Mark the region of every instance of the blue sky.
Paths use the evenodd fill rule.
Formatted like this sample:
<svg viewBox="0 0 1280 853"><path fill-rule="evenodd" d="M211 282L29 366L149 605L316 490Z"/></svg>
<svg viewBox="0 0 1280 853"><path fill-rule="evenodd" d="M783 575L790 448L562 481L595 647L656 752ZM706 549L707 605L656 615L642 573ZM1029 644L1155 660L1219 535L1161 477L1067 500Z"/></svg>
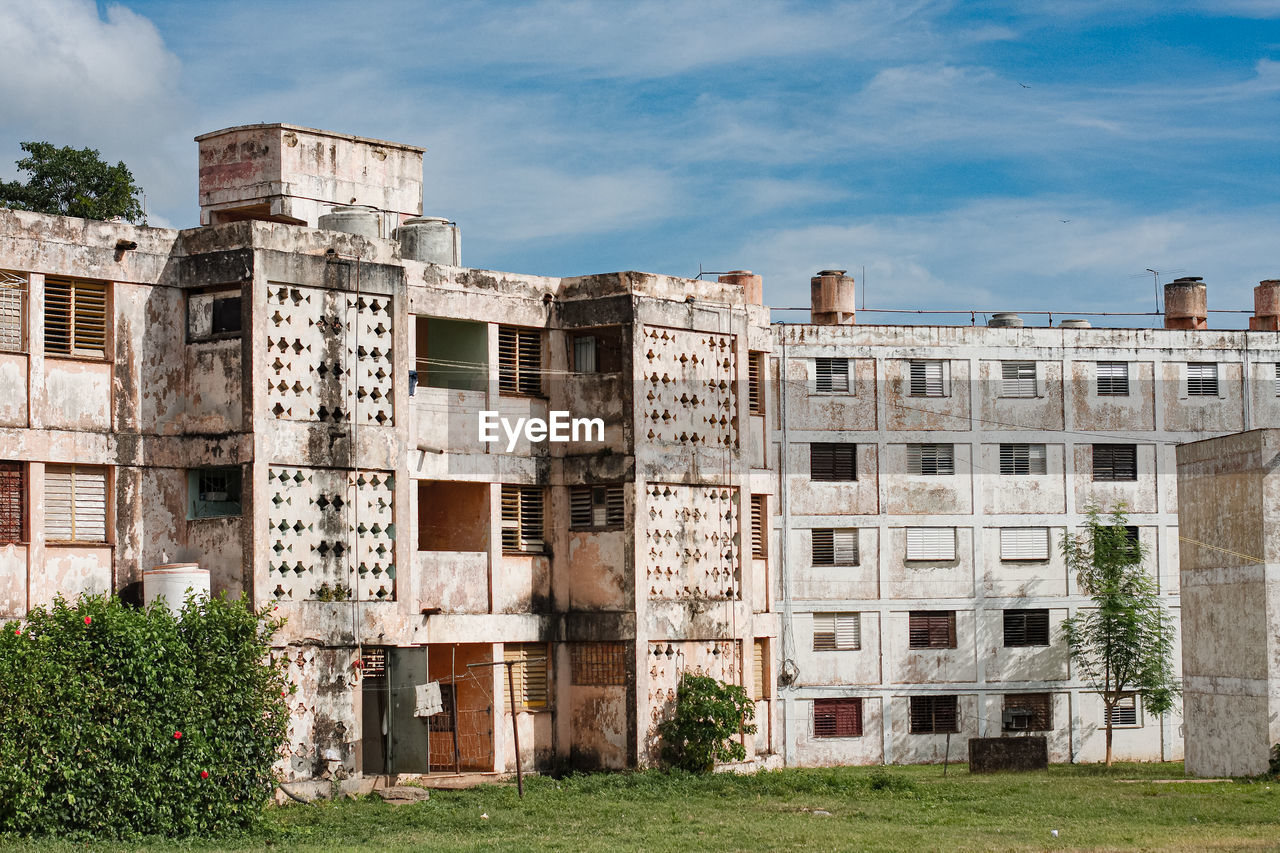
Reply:
<svg viewBox="0 0 1280 853"><path fill-rule="evenodd" d="M557 276L630 269L691 276L700 270L751 269L764 275L766 303L806 307L809 275L822 268L866 269L868 308L1153 311L1152 267L1165 275L1204 275L1213 309L1251 308L1253 284L1280 274L1280 0L1219 0L1196 3L1021 2L523 2L519 3L327 2L124 2L0 0L0 31L9 34L0 65L0 174L11 177L21 139L93 146L133 167L156 223L185 227L197 224L194 135L227 125L282 121L424 145L426 212L459 221L466 265ZM1211 326L1242 326L1241 316L1217 315Z"/></svg>

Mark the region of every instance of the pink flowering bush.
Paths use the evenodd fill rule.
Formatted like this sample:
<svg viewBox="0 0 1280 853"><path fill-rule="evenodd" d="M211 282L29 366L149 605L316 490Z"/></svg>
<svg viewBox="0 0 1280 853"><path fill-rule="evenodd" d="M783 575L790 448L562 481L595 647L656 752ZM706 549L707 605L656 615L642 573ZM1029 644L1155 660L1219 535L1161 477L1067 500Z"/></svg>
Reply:
<svg viewBox="0 0 1280 853"><path fill-rule="evenodd" d="M271 769L285 736L288 717L284 674L268 660L269 642L281 622L253 613L243 601L188 601L180 620L162 606L134 609L111 597L83 597L73 604L58 598L52 606L32 611L23 625L11 621L0 634L0 833L28 836L55 835L89 838L122 838L148 835L179 836L225 832L253 826L276 786Z"/></svg>

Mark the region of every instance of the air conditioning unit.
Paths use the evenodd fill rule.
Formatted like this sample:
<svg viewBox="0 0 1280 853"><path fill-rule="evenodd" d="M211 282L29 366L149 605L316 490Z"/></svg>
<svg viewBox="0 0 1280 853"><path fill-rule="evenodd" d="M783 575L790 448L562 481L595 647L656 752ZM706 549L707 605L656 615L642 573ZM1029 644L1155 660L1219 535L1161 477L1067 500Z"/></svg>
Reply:
<svg viewBox="0 0 1280 853"><path fill-rule="evenodd" d="M1019 708L1009 708L1004 710L1002 716L1003 728L1007 731L1025 731L1030 729L1034 715L1031 710Z"/></svg>

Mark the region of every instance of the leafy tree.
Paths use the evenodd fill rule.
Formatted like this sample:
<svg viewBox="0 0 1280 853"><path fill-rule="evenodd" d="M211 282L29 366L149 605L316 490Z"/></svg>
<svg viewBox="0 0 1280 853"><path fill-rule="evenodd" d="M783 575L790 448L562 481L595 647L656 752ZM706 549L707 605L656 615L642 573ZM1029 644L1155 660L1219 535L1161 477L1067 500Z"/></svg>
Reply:
<svg viewBox="0 0 1280 853"><path fill-rule="evenodd" d="M107 220L118 216L135 223L144 217L138 198L142 191L135 183L132 173L122 161L112 166L103 161L97 149L58 148L47 142L23 142L20 147L29 155L17 161L18 169L31 174L27 182L0 182L0 206L49 214Z"/></svg>
<svg viewBox="0 0 1280 853"><path fill-rule="evenodd" d="M669 763L693 773L709 773L718 762L743 760L747 755L743 744L735 739L739 734L753 735L758 727L748 721L754 718L754 704L743 686L722 683L711 677L686 673L682 675L677 690L675 716L659 724L658 731L664 741L663 756Z"/></svg>
<svg viewBox="0 0 1280 853"><path fill-rule="evenodd" d="M1147 551L1128 535L1123 504L1106 517L1093 505L1087 508L1084 532L1064 539L1063 550L1068 570L1075 573L1082 590L1092 598L1094 606L1064 621L1063 629L1072 659L1085 681L1102 696L1105 712L1106 766L1112 766L1113 723L1114 711L1122 700L1139 695L1146 710L1159 716L1171 709L1180 691L1174 675L1173 649L1176 634L1170 617L1160 601L1153 579L1141 568Z"/></svg>

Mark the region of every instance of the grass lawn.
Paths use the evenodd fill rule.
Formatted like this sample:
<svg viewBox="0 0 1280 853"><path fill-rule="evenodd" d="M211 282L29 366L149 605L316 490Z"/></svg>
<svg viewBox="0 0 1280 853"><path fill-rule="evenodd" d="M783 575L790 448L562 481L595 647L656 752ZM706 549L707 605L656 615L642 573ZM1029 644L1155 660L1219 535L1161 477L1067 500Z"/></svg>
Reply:
<svg viewBox="0 0 1280 853"><path fill-rule="evenodd" d="M393 807L375 799L273 808L259 833L213 841L131 844L118 849L425 850L713 850L848 849L869 850L1134 848L1172 850L1280 848L1280 782L1161 784L1151 780L1183 777L1182 764L1124 764L1114 767L1055 765L1045 772L972 777L962 765L944 778L940 766L775 771L747 777L721 775L705 778L646 773L527 779L525 800L518 800L514 785L492 785L465 791L436 791L427 803ZM46 841L16 845L33 850L86 849L83 844ZM1139 784L1120 783L1118 779L1143 779Z"/></svg>

